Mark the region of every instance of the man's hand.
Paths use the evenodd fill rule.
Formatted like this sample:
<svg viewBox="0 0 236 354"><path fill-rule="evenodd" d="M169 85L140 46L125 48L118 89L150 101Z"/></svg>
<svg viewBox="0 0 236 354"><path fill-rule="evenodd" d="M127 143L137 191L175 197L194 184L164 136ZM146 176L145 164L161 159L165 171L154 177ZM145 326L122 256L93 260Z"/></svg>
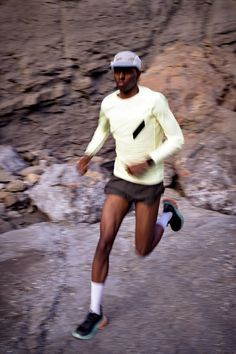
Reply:
<svg viewBox="0 0 236 354"><path fill-rule="evenodd" d="M90 161L92 157L87 155L85 155L77 162L76 167L78 171L81 175L83 175L87 172L89 164Z"/></svg>
<svg viewBox="0 0 236 354"><path fill-rule="evenodd" d="M147 161L146 161L136 164L128 166L127 165L127 169L128 173L134 176L139 176L143 174L149 170L150 168L150 166Z"/></svg>

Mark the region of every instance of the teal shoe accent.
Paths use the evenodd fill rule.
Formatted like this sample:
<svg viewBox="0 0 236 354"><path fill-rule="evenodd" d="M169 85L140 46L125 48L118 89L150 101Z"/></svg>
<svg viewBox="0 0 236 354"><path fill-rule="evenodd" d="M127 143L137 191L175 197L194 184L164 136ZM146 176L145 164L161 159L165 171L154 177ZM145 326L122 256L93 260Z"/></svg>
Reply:
<svg viewBox="0 0 236 354"><path fill-rule="evenodd" d="M173 231L177 232L178 231L183 227L184 223L184 218L182 214L181 214L175 201L174 201L170 199L165 199L163 202L164 209L162 210L165 212L172 212L173 215L172 216L169 222L170 225Z"/></svg>

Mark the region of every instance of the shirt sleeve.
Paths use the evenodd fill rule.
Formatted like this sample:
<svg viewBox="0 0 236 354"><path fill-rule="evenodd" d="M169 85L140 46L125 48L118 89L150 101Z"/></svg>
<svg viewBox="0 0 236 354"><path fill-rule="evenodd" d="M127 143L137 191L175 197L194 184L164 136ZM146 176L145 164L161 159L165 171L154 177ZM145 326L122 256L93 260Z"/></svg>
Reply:
<svg viewBox="0 0 236 354"><path fill-rule="evenodd" d="M164 95L161 94L160 99L161 100L157 100L153 110L153 112L162 128L166 139L164 141L158 148L149 153L152 160L156 163L161 162L181 148L184 142L183 134L179 125L173 114L170 109L168 102Z"/></svg>
<svg viewBox="0 0 236 354"><path fill-rule="evenodd" d="M109 121L107 118L103 109L103 107L102 106L100 112L99 116L99 120L98 125L91 140L86 149L85 154L88 155L92 156L94 155L100 150L107 139L110 133L110 126Z"/></svg>

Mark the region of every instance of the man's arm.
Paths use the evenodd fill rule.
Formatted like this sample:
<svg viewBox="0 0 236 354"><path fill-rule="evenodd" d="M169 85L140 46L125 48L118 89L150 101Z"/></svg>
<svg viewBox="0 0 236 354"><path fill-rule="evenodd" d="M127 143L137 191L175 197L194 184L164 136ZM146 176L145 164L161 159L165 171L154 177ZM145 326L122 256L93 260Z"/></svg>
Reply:
<svg viewBox="0 0 236 354"><path fill-rule="evenodd" d="M78 171L81 175L83 175L87 172L89 165L89 163L92 158L92 156L86 155L85 155L77 162L76 167Z"/></svg>
<svg viewBox="0 0 236 354"><path fill-rule="evenodd" d="M171 155L180 149L184 143L184 139L183 134L179 125L169 107L168 102L164 95L161 95L160 100L156 105L154 109L154 114L156 115L157 119L163 130L166 140L156 149L149 153L150 158L155 162L153 163L158 163L164 160Z"/></svg>
<svg viewBox="0 0 236 354"><path fill-rule="evenodd" d="M92 139L88 145L84 155L78 162L76 166L78 171L82 175L86 173L88 169L89 163L92 158L101 148L107 139L109 135L110 131L110 127L109 122L101 107L99 118L99 122L97 128L94 133Z"/></svg>
<svg viewBox="0 0 236 354"><path fill-rule="evenodd" d="M162 161L175 152L180 149L184 142L184 138L181 130L179 125L169 107L168 102L164 95L161 95L159 101L156 105L154 109L154 113L156 117L164 132L166 139L158 148L149 153L146 160L134 165L127 166L127 171L132 175L137 176L141 175L150 169L154 165Z"/></svg>

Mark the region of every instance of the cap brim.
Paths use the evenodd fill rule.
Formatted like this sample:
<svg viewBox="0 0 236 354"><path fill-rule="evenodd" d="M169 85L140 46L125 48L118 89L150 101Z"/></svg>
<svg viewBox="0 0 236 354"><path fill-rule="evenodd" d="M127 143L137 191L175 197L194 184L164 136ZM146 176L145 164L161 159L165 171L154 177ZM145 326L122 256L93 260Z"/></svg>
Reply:
<svg viewBox="0 0 236 354"><path fill-rule="evenodd" d="M139 68L135 65L131 64L130 62L124 61L120 61L118 62L111 62L111 66L112 70L114 68L124 67L133 68L131 67L136 68L140 70L140 68Z"/></svg>

